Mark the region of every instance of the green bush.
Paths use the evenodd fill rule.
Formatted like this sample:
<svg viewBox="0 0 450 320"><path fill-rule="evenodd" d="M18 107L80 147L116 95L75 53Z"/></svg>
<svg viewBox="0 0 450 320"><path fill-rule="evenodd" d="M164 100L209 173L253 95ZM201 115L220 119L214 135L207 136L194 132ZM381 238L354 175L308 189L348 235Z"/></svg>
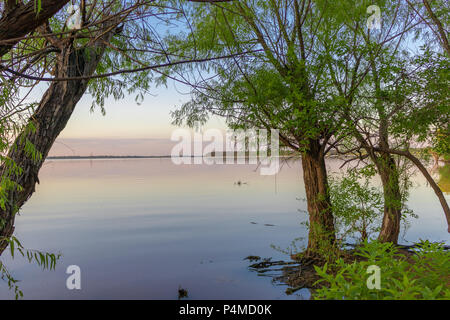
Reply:
<svg viewBox="0 0 450 320"><path fill-rule="evenodd" d="M330 190L330 196L334 218L337 238L339 243L367 241L376 237L381 228L380 228L384 211L384 204L385 200L382 189L373 185L373 178L378 174L374 165L367 165L360 168L353 168L346 170L343 176L332 176L329 178ZM399 186L401 191L401 202L399 205L402 211L401 221L404 228L407 229L409 225L409 219L418 217L406 204L409 193L410 184L406 169L398 167L401 182Z"/></svg>
<svg viewBox="0 0 450 320"><path fill-rule="evenodd" d="M352 263L347 263L342 257L332 264L326 264L322 267L315 267L317 273L321 279L315 283L323 285L313 293L313 299L319 299L377 300L381 299L396 300L405 299L410 300L423 299L427 300L436 299L450 300L450 253L445 251L442 244L425 241L420 242L412 254L401 253L392 243L380 243L375 241L370 243L366 242L356 249L356 260ZM370 276L367 269L373 265L380 267L380 289L369 289L367 283Z"/></svg>
<svg viewBox="0 0 450 320"><path fill-rule="evenodd" d="M381 219L383 211L383 194L379 189L370 185L370 178L376 173L369 170L348 170L342 178L338 178L330 177L330 195L337 234L337 238L342 242L350 240L362 241L367 240L379 231L381 223Z"/></svg>

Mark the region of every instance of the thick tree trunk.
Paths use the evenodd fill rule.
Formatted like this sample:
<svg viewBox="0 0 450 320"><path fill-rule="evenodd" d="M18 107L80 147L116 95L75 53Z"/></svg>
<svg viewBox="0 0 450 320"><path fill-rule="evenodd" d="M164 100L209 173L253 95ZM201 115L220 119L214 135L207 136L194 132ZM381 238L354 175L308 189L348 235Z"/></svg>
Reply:
<svg viewBox="0 0 450 320"><path fill-rule="evenodd" d="M390 154L383 154L378 160L377 166L383 187L384 197L384 213L381 230L378 239L382 242L390 242L397 244L400 231L400 227L402 208L402 198L399 183L399 175L395 161Z"/></svg>
<svg viewBox="0 0 450 320"><path fill-rule="evenodd" d="M309 224L308 246L306 252L306 256L323 256L324 253L329 251L335 242L335 234L334 221L331 208L331 203L329 195L329 188L325 163L324 155L319 141L314 140L310 142L309 150L303 153L302 158L302 163L304 182L305 186L309 219Z"/></svg>
<svg viewBox="0 0 450 320"><path fill-rule="evenodd" d="M447 222L448 231L450 234L450 208L448 204L442 191L438 185L434 180L428 171L418 158L411 154L409 150L405 151L389 149L373 148L373 150L380 152L384 152L398 155L403 156L407 158L414 163L424 176L434 191L440 202L444 212Z"/></svg>
<svg viewBox="0 0 450 320"><path fill-rule="evenodd" d="M11 236L14 230L14 223L15 215L20 208L31 196L35 189L35 185L38 181L38 173L50 150L55 140L66 125L72 114L76 105L86 91L89 79L76 80L53 82L46 91L37 109L30 118L28 127L17 137L10 150L8 156L23 171L19 174L7 173L7 166L2 167L2 179L6 176L21 187L8 191L8 202L5 210L0 210L0 240L0 254L7 246L8 242L2 240ZM69 44L59 55L56 71L56 77L62 78L69 77L89 76L93 74L103 54L105 45L112 33L112 31L99 38L93 46L83 49L75 49ZM31 143L43 158L31 159L27 146Z"/></svg>
<svg viewBox="0 0 450 320"><path fill-rule="evenodd" d="M0 20L0 57L9 51L15 44L19 42L21 38L34 31L62 8L70 0L41 0L41 9L39 13L35 12L37 7L34 1L29 1L25 4L20 1L12 0L8 0L5 10L1 19Z"/></svg>

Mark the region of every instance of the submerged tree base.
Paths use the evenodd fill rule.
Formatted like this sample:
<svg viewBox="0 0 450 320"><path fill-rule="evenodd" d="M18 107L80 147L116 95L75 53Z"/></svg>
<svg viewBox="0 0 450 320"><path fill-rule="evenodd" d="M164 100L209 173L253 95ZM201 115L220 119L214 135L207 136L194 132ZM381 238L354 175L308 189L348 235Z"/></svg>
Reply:
<svg viewBox="0 0 450 320"><path fill-rule="evenodd" d="M308 289L312 291L323 286L322 284L316 282L322 279L315 270L315 266L322 267L328 262L326 260L310 254L299 253L291 256L292 261L271 261L270 258L262 260L249 266L251 270L256 272L261 276L268 276L272 278L274 282L281 284L287 285L286 294L290 295L301 289ZM362 259L362 258L354 254L355 250L351 249L349 250L341 250L340 255L349 264Z"/></svg>
<svg viewBox="0 0 450 320"><path fill-rule="evenodd" d="M424 242L410 246L396 246L392 244L375 242L338 250L339 258L331 263L324 259L307 257L301 254L291 255L292 261L278 261L272 262L270 258L250 265L251 270L258 271L258 275L271 277L273 282L283 285L289 285L285 293L289 295L301 289L308 289L311 293L311 299L450 299L450 247L439 244ZM379 268L382 280L380 288L369 288L367 281L371 275L368 271L370 266L375 266Z"/></svg>

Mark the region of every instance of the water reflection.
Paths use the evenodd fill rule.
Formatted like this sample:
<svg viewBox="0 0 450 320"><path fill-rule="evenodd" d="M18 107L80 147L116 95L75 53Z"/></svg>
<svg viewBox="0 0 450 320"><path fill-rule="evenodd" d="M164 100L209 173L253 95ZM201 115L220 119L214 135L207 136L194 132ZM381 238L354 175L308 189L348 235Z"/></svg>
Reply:
<svg viewBox="0 0 450 320"><path fill-rule="evenodd" d="M26 298L55 299L178 299L180 287L188 292L188 299L299 299L305 297L285 294L286 289L248 271L249 262L243 259L248 256L272 257L273 261L286 260L288 256L272 247L288 248L293 239L301 238L298 245L305 244L306 228L299 223L306 220L306 202L297 200L305 198L299 161L295 161L285 165L277 176L261 176L253 165L173 165L169 159L55 161L47 162L41 172L37 191L23 209L16 221L16 235L25 247L38 248L47 251L64 253L53 272L43 272L23 261L12 259L5 253L1 258L21 281L21 286ZM421 238L437 241L449 241L444 217L437 199L422 177L418 175L413 178L417 187L412 190L409 205L420 217L414 221L402 242L415 241ZM77 264L81 268L82 289L69 291L66 287L66 267ZM329 170L337 170L341 163L337 160L329 160ZM14 298L6 288L1 288L0 298ZM238 186L237 181L246 182Z"/></svg>

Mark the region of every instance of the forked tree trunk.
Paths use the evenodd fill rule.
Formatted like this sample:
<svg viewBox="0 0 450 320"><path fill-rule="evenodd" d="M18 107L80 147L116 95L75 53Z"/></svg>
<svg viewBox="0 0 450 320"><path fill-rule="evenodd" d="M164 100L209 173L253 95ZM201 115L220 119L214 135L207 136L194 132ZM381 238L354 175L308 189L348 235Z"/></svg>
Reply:
<svg viewBox="0 0 450 320"><path fill-rule="evenodd" d="M34 130L25 129L17 138L10 149L8 156L18 167L22 168L22 173L18 175L14 174L8 174L9 179L19 185L20 189L14 188L8 192L8 202L5 210L0 210L0 217L3 222L0 226L0 253L7 247L8 243L4 238L8 238L13 234L15 215L20 208L31 196L35 189L36 182L39 182L38 174L56 138L65 127L73 112L76 105L86 91L89 79L53 82L46 91L38 107L29 120ZM103 54L105 45L112 33L108 32L97 40L92 47L75 50L72 45L67 45L59 55L55 74L57 78L89 76L93 74ZM33 160L30 156L27 146L31 143L43 158ZM6 176L6 167L2 167L2 179Z"/></svg>
<svg viewBox="0 0 450 320"><path fill-rule="evenodd" d="M444 212L447 222L448 231L450 234L450 208L442 191L438 185L421 161L408 150L405 151L401 150L397 150L386 148L381 148L367 147L368 152L370 152L372 159L375 159L373 151L377 151L377 152L393 154L405 157L411 161L421 172L434 191L439 200Z"/></svg>
<svg viewBox="0 0 450 320"><path fill-rule="evenodd" d="M302 161L303 175L306 193L308 213L309 215L309 225L308 246L306 252L306 256L323 256L324 253L328 252L335 242L335 230L330 198L328 181L324 155L320 147L320 141L312 140L307 151L302 154Z"/></svg>
<svg viewBox="0 0 450 320"><path fill-rule="evenodd" d="M384 214L381 228L378 239L382 242L390 242L397 244L400 231L400 227L402 210L402 197L399 182L399 173L395 161L391 155L387 154L383 154L378 160L377 166L383 187L384 199Z"/></svg>

